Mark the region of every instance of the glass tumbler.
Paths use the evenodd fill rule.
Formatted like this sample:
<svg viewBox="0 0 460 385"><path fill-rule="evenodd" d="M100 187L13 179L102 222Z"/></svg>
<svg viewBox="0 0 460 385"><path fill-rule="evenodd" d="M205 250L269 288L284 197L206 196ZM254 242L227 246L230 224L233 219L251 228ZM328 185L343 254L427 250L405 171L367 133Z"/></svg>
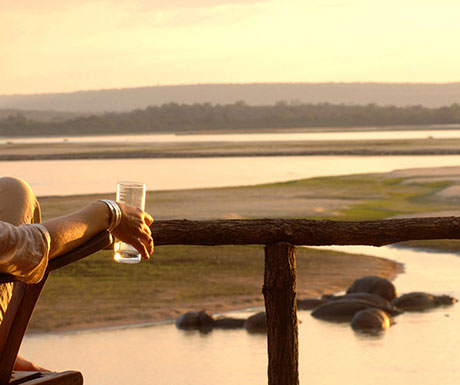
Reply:
<svg viewBox="0 0 460 385"><path fill-rule="evenodd" d="M142 183L126 181L117 183L116 201L145 210L146 185ZM116 241L114 249L114 260L119 263L136 264L141 261L141 255L134 247L124 242Z"/></svg>

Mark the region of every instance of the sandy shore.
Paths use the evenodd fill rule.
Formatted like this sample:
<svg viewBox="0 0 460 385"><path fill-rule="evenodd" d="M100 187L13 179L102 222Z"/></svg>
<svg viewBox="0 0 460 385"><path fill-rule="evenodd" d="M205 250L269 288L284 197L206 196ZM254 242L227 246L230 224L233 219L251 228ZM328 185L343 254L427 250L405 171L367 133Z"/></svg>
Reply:
<svg viewBox="0 0 460 385"><path fill-rule="evenodd" d="M211 157L274 156L364 155L453 155L460 154L460 139L427 139L398 140L316 141L268 142L223 142L201 143L123 143L122 147L119 143L89 143L19 144L15 143L0 145L0 161L39 160L80 159L112 159L135 158L178 158Z"/></svg>

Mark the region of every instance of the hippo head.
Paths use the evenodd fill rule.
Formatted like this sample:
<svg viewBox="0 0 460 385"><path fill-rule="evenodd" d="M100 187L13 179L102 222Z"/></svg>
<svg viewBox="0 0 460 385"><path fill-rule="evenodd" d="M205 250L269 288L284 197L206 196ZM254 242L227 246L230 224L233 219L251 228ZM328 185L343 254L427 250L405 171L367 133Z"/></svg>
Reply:
<svg viewBox="0 0 460 385"><path fill-rule="evenodd" d="M192 311L185 313L176 319L176 327L180 329L202 329L211 328L215 322L215 319L204 310L198 312Z"/></svg>
<svg viewBox="0 0 460 385"><path fill-rule="evenodd" d="M394 323L391 317L384 311L380 309L374 308L369 308L358 312L355 314L351 322L352 328L356 331L373 333L382 331L390 327Z"/></svg>

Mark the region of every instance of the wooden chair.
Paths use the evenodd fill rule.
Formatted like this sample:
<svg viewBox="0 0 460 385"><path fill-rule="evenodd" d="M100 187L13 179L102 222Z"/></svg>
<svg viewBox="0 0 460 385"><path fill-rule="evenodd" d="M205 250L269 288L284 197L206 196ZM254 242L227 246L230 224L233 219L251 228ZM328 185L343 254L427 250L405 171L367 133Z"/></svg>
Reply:
<svg viewBox="0 0 460 385"><path fill-rule="evenodd" d="M26 284L16 280L13 276L6 274L0 274L0 283L14 282L12 297L5 314L4 319L0 326L0 385L15 384L34 385L39 384L58 385L62 384L69 385L83 384L83 378L80 372L70 371L59 373L31 372L12 372L17 355L36 303L48 276L51 271L79 260L109 246L112 240L107 231L99 234L84 245L66 254L49 261L48 267L43 280L36 284Z"/></svg>

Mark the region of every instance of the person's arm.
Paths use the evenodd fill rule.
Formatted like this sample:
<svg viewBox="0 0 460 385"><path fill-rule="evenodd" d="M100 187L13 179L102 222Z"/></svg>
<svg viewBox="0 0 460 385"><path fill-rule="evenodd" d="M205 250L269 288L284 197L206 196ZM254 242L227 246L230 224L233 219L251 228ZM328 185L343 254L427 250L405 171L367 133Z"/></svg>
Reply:
<svg viewBox="0 0 460 385"><path fill-rule="evenodd" d="M41 226L45 227L46 231L40 230L42 240L41 244L46 245L49 240L49 249L44 245L41 249L48 251L48 255L44 255L41 261L34 267L35 271L28 275L19 269L19 276L28 281L32 283L41 279L48 259L54 258L83 244L99 233L109 228L112 214L106 203L100 201L93 203L79 211L65 216L44 222ZM153 218L147 213L133 207L118 203L121 210L121 223L111 232L115 237L134 246L146 260L149 256L153 252L154 246L149 226L153 223ZM49 371L18 355L13 370L38 371ZM4 231L4 242L10 240L13 245L18 237L10 236L22 233L14 226L7 224L6 226L8 231ZM11 271L11 263L6 272L13 273L17 271L14 265ZM23 232L30 229L22 228Z"/></svg>
<svg viewBox="0 0 460 385"><path fill-rule="evenodd" d="M25 224L16 226L0 221L0 272L15 275L19 280L29 283L36 283L41 280L47 267L48 259L53 258L70 251L88 241L97 234L109 228L111 221L111 211L105 202L99 201L91 204L79 211L65 216L47 221L42 224ZM153 241L149 227L153 220L150 215L136 208L119 203L121 214L121 222L111 233L120 240L133 245L145 259L149 259L149 254L153 253Z"/></svg>
<svg viewBox="0 0 460 385"><path fill-rule="evenodd" d="M50 235L51 239L49 257L51 259L72 250L86 242L94 236L109 227L111 220L111 212L107 204L101 201L97 201L77 212L58 218L47 221L43 223ZM149 255L153 252L153 241L149 226L153 223L153 218L147 213L139 209L119 203L118 204L122 213L121 224L111 232L115 237L134 246L145 259L149 259Z"/></svg>

